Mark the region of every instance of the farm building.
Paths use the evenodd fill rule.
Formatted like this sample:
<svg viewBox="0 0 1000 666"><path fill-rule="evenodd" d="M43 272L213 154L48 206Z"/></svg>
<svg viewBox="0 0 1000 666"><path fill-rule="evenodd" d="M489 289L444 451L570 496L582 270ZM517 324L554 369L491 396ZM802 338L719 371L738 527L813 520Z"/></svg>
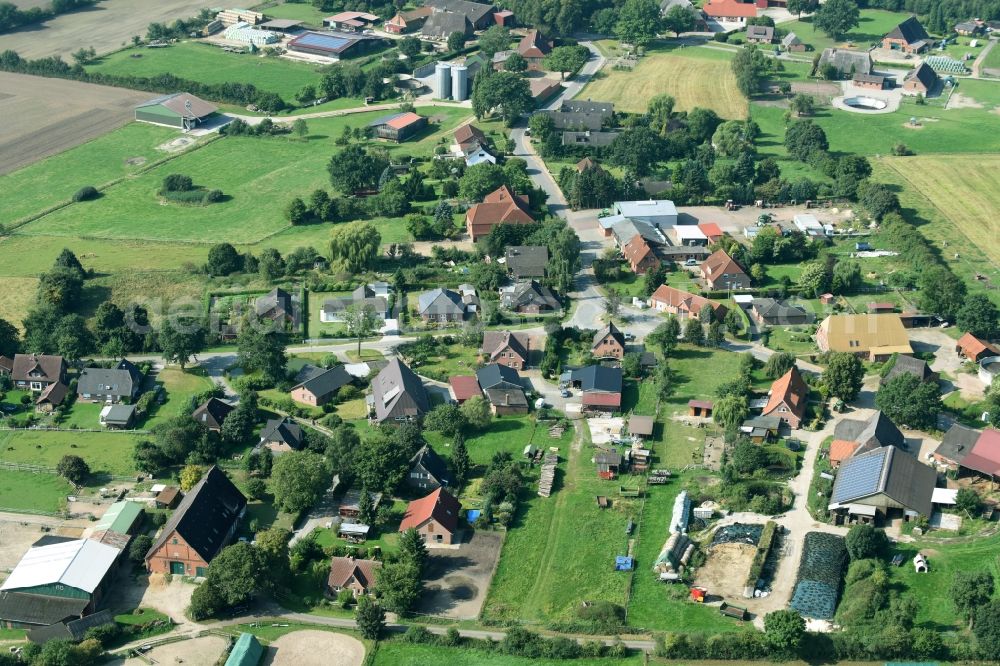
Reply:
<svg viewBox="0 0 1000 666"><path fill-rule="evenodd" d="M466 401L474 397L483 395L475 376L469 375L452 375L449 379L450 392L452 397L457 404L462 404Z"/></svg>
<svg viewBox="0 0 1000 666"><path fill-rule="evenodd" d="M1000 475L1000 431L990 428L978 431L956 424L951 427L934 453L935 460L951 469L964 470L994 479Z"/></svg>
<svg viewBox="0 0 1000 666"><path fill-rule="evenodd" d="M461 508L460 502L443 488L438 488L428 495L420 499L410 502L407 507L402 521L399 527L399 532L403 532L414 527L426 543L445 544L452 544L456 542L459 515Z"/></svg>
<svg viewBox="0 0 1000 666"><path fill-rule="evenodd" d="M307 31L288 42L287 47L289 51L323 57L333 60L342 60L348 53L352 55L369 50L380 44L382 40L348 33Z"/></svg>
<svg viewBox="0 0 1000 666"><path fill-rule="evenodd" d="M806 46L794 32L790 32L782 39L781 44L785 51L792 52L803 52L806 50Z"/></svg>
<svg viewBox="0 0 1000 666"><path fill-rule="evenodd" d="M552 41L546 38L536 29L530 29L519 43L516 50L527 62L529 71L539 71L543 69L542 62L547 54L551 51L553 45Z"/></svg>
<svg viewBox="0 0 1000 666"><path fill-rule="evenodd" d="M991 356L996 356L1000 355L1000 350L989 342L978 338L970 333L966 333L956 342L956 353L961 357L974 362L978 362Z"/></svg>
<svg viewBox="0 0 1000 666"><path fill-rule="evenodd" d="M903 92L909 94L921 94L925 96L934 90L938 83L939 78L936 72L925 62L919 65L905 76L903 82Z"/></svg>
<svg viewBox="0 0 1000 666"><path fill-rule="evenodd" d="M906 355L897 355L890 370L883 377L879 383L883 385L896 377L903 374L909 374L915 376L922 382L930 381L937 382L939 377L938 373L931 370L930 366L926 361Z"/></svg>
<svg viewBox="0 0 1000 666"><path fill-rule="evenodd" d="M963 36L974 36L983 33L986 29L984 22L978 19L971 19L971 20L959 22L953 27L956 33Z"/></svg>
<svg viewBox="0 0 1000 666"><path fill-rule="evenodd" d="M548 250L546 246L538 245L534 246L511 246L507 247L505 261L508 272L517 279L526 278L537 278L544 277L548 259Z"/></svg>
<svg viewBox="0 0 1000 666"><path fill-rule="evenodd" d="M644 274L650 270L654 270L660 266L661 262L654 249L646 239L640 234L636 234L633 238L622 247L622 255L628 263L633 273L640 275Z"/></svg>
<svg viewBox="0 0 1000 666"><path fill-rule="evenodd" d="M110 531L124 535L133 535L140 526L144 513L142 506L138 502L120 501L111 505L105 513L93 526L93 532Z"/></svg>
<svg viewBox="0 0 1000 666"><path fill-rule="evenodd" d="M892 354L912 354L913 350L899 316L895 314L853 314L851 315L831 315L821 323L817 332L817 345L820 351L849 352L875 362L887 360Z"/></svg>
<svg viewBox="0 0 1000 666"><path fill-rule="evenodd" d="M866 52L846 50L847 49L826 48L822 53L818 65L818 70L821 71L827 65L833 66L842 78L852 77L856 73L869 74L872 69L872 60L870 54Z"/></svg>
<svg viewBox="0 0 1000 666"><path fill-rule="evenodd" d="M373 128L376 137L398 142L404 141L427 126L427 118L412 112L403 112L383 116L369 123L369 127Z"/></svg>
<svg viewBox="0 0 1000 666"><path fill-rule="evenodd" d="M937 477L934 469L921 463L913 456L894 446L886 446L864 453L855 455L841 464L833 487L829 509L842 518L852 519L856 518L865 522L875 522L880 518L885 518L895 513L902 513L905 517L930 516L932 511L932 497Z"/></svg>
<svg viewBox="0 0 1000 666"><path fill-rule="evenodd" d="M543 77L541 78L533 78L529 79L529 88L532 99L536 107L541 106L562 89L559 80Z"/></svg>
<svg viewBox="0 0 1000 666"><path fill-rule="evenodd" d="M466 219L466 226L471 239L475 241L489 234L493 227L500 224L530 224L535 221L530 212L528 204L528 197L524 195L517 195L506 185L501 185L498 189L486 195L481 203L471 206L467 212Z"/></svg>
<svg viewBox="0 0 1000 666"><path fill-rule="evenodd" d="M82 617L94 612L108 589L116 571L121 550L89 539L57 539L37 542L22 557L0 588L0 623L9 627L47 626Z"/></svg>
<svg viewBox="0 0 1000 666"><path fill-rule="evenodd" d="M287 19L272 19L260 24L260 29L288 34L298 32L303 22L302 21Z"/></svg>
<svg viewBox="0 0 1000 666"><path fill-rule="evenodd" d="M887 79L885 75L870 73L855 73L852 78L852 83L857 87L866 89L881 90L885 88Z"/></svg>
<svg viewBox="0 0 1000 666"><path fill-rule="evenodd" d="M427 0L423 5L432 8L435 14L456 14L466 18L475 30L484 30L495 23L494 15L496 8L491 4L473 2L466 0Z"/></svg>
<svg viewBox="0 0 1000 666"><path fill-rule="evenodd" d="M659 228L676 226L677 222L677 209L673 202L668 200L621 201L613 203L613 214L621 215L634 221L646 222Z"/></svg>
<svg viewBox="0 0 1000 666"><path fill-rule="evenodd" d="M451 12L434 12L424 22L420 30L421 35L427 40L445 40L453 33L463 34L466 38L471 37L474 31L474 27L468 18L462 14Z"/></svg>
<svg viewBox="0 0 1000 666"><path fill-rule="evenodd" d="M582 391L582 405L585 410L590 411L614 412L620 410L623 384L623 376L620 368L612 368L596 365L592 365L571 371L568 382Z"/></svg>
<svg viewBox="0 0 1000 666"><path fill-rule="evenodd" d="M905 447L905 438L896 425L881 411L876 411L866 420L844 419L837 423L834 433L835 439L852 442L856 444L854 453L863 453L879 448L890 446Z"/></svg>
<svg viewBox="0 0 1000 666"><path fill-rule="evenodd" d="M218 111L217 107L188 93L174 93L174 94L156 98L135 107L135 120L137 121L179 128L183 130L191 130Z"/></svg>
<svg viewBox="0 0 1000 666"><path fill-rule="evenodd" d="M882 48L901 51L910 54L920 53L930 46L931 38L914 15L899 24L882 38Z"/></svg>
<svg viewBox="0 0 1000 666"><path fill-rule="evenodd" d="M276 43L281 40L276 33L245 22L238 22L226 28L222 36L225 40L259 47Z"/></svg>
<svg viewBox="0 0 1000 666"><path fill-rule="evenodd" d="M344 518L358 518L360 511L360 502L363 489L351 487L343 496L338 507L338 515ZM373 511L376 511L382 500L382 493L369 493Z"/></svg>
<svg viewBox="0 0 1000 666"><path fill-rule="evenodd" d="M704 400L692 399L688 401L689 416L706 418L711 417L714 404L712 401Z"/></svg>
<svg viewBox="0 0 1000 666"><path fill-rule="evenodd" d="M245 23L253 25L259 24L264 21L265 17L262 13L245 9L237 8L230 8L218 12L215 18L224 25L228 26L240 23Z"/></svg>
<svg viewBox="0 0 1000 666"><path fill-rule="evenodd" d="M384 26L384 30L391 34L403 34L417 30L433 12L433 7L422 6L412 10L397 13L390 19L385 22Z"/></svg>
<svg viewBox="0 0 1000 666"><path fill-rule="evenodd" d="M381 19L376 15L365 12L351 11L345 11L323 19L323 26L346 32L359 32L373 27Z"/></svg>
<svg viewBox="0 0 1000 666"><path fill-rule="evenodd" d="M707 246L709 242L707 237L697 225L681 225L673 228L673 234L679 245L688 246Z"/></svg>
<svg viewBox="0 0 1000 666"><path fill-rule="evenodd" d="M218 467L212 466L195 486L189 491L168 521L145 557L146 567L152 573L169 573L177 575L204 576L210 563L219 552L232 541L238 525L246 510L247 501L245 497Z"/></svg>
<svg viewBox="0 0 1000 666"><path fill-rule="evenodd" d="M809 393L809 388L805 383L800 373L796 367L792 367L788 372L773 382L768 398L768 401L762 412L762 416L776 416L793 428L799 428L805 415L806 403Z"/></svg>
<svg viewBox="0 0 1000 666"><path fill-rule="evenodd" d="M742 24L746 23L748 18L755 18L757 15L757 6L753 3L745 3L734 0L712 0L703 4L702 11L706 18Z"/></svg>

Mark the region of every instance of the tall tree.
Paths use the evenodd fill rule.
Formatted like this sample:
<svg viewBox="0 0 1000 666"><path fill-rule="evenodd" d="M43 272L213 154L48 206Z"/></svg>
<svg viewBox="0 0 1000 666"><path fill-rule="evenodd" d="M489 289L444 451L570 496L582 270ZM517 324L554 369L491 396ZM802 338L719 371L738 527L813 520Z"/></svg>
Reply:
<svg viewBox="0 0 1000 666"><path fill-rule="evenodd" d="M399 542L400 558L415 565L419 572L424 572L427 563L428 551L425 542L419 532L414 528L409 528L401 533L399 537Z"/></svg>
<svg viewBox="0 0 1000 666"><path fill-rule="evenodd" d="M747 402L746 396L742 395L730 394L716 400L713 409L713 420L728 432L735 431L749 415L749 408Z"/></svg>
<svg viewBox="0 0 1000 666"><path fill-rule="evenodd" d="M11 359L20 350L20 336L17 328L7 320L0 318L0 356L5 356Z"/></svg>
<svg viewBox="0 0 1000 666"><path fill-rule="evenodd" d="M376 589L381 601L387 609L403 615L407 614L412 610L420 596L422 588L419 570L415 563L407 560L402 560L397 562L384 564L376 573Z"/></svg>
<svg viewBox="0 0 1000 666"><path fill-rule="evenodd" d="M636 46L645 46L655 38L660 28L661 17L658 3L653 0L626 0L619 11L618 20L614 27L615 36L621 41Z"/></svg>
<svg viewBox="0 0 1000 666"><path fill-rule="evenodd" d="M327 167L332 185L343 194L351 195L358 191L374 189L377 185L381 175L389 165L389 160L383 150L367 150L360 144L352 144L331 158Z"/></svg>
<svg viewBox="0 0 1000 666"><path fill-rule="evenodd" d="M702 323L697 319L691 317L686 322L684 326L684 340L690 344L701 346L704 342L704 329Z"/></svg>
<svg viewBox="0 0 1000 666"><path fill-rule="evenodd" d="M480 119L490 114L496 114L510 127L518 117L532 108L533 104L529 84L526 79L513 72L497 72L484 78L477 76L472 96L472 104L475 115Z"/></svg>
<svg viewBox="0 0 1000 666"><path fill-rule="evenodd" d="M921 273L919 283L920 288L919 305L924 312L936 314L950 320L954 319L965 301L966 288L961 279L945 266L935 265L925 268Z"/></svg>
<svg viewBox="0 0 1000 666"><path fill-rule="evenodd" d="M380 321L372 305L366 304L353 303L344 310L343 317L348 334L357 339L357 352L360 358L362 340L376 332Z"/></svg>
<svg viewBox="0 0 1000 666"><path fill-rule="evenodd" d="M499 25L492 25L478 38L478 45L480 50L487 58L491 58L498 52L508 50L511 44L511 37L508 29Z"/></svg>
<svg viewBox="0 0 1000 666"><path fill-rule="evenodd" d="M782 376L795 366L795 356L787 352L778 352L770 356L764 366L764 373L770 379L776 379Z"/></svg>
<svg viewBox="0 0 1000 666"><path fill-rule="evenodd" d="M997 337L1000 333L1000 327L998 327L998 319L1000 315L996 306L986 294L973 294L966 299L957 312L956 323L959 328L972 334L977 337L989 340Z"/></svg>
<svg viewBox="0 0 1000 666"><path fill-rule="evenodd" d="M590 55L589 50L582 46L578 45L568 45L564 46L556 46L544 59L543 64L546 69L559 72L562 79L565 79L566 74L575 72L582 68L587 61Z"/></svg>
<svg viewBox="0 0 1000 666"><path fill-rule="evenodd" d="M973 629L976 610L986 605L994 595L995 580L992 574L989 570L967 571L960 570L955 572L950 591L952 601L962 617L969 621L969 627Z"/></svg>
<svg viewBox="0 0 1000 666"><path fill-rule="evenodd" d="M278 382L284 378L287 360L285 335L281 332L267 329L253 322L249 322L240 328L237 340L238 351L237 362L246 372L250 373L260 371L267 382L273 384Z"/></svg>
<svg viewBox="0 0 1000 666"><path fill-rule="evenodd" d="M355 618L359 631L364 639L371 640L377 640L381 635L385 627L385 612L379 604L375 600L368 596L361 596L358 600L357 606L355 610Z"/></svg>
<svg viewBox="0 0 1000 666"><path fill-rule="evenodd" d="M40 277L38 287L38 298L40 302L51 304L62 312L67 312L79 302L82 293L83 281L81 272L61 266L57 266Z"/></svg>
<svg viewBox="0 0 1000 666"><path fill-rule="evenodd" d="M193 317L178 316L173 318L165 316L158 331L157 339L165 361L178 363L183 371L190 359L205 347L205 328L201 321Z"/></svg>
<svg viewBox="0 0 1000 666"><path fill-rule="evenodd" d="M461 488L467 479L471 468L471 462L465 442L464 434L458 433L454 439L452 453L450 460L452 471L457 487Z"/></svg>
<svg viewBox="0 0 1000 666"><path fill-rule="evenodd" d="M87 463L81 457L74 455L64 455L59 461L56 468L57 473L65 478L75 485L81 484L90 474L90 469Z"/></svg>
<svg viewBox="0 0 1000 666"><path fill-rule="evenodd" d="M829 354L826 370L822 376L831 396L839 398L845 402L853 401L857 396L862 386L864 377L864 368L858 357L853 354L845 352L833 352Z"/></svg>
<svg viewBox="0 0 1000 666"><path fill-rule="evenodd" d="M665 29L675 33L675 37L679 38L681 33L693 31L696 26L696 20L695 15L692 9L679 5L673 5L662 18L662 24Z"/></svg>
<svg viewBox="0 0 1000 666"><path fill-rule="evenodd" d="M352 273L359 273L371 268L378 257L381 243L381 236L372 224L363 222L353 222L348 224L338 225L331 233L331 259L342 270Z"/></svg>
<svg viewBox="0 0 1000 666"><path fill-rule="evenodd" d="M828 36L836 40L840 40L852 29L859 25L860 17L860 10L855 0L827 0L820 7L813 19L814 26L822 31Z"/></svg>
<svg viewBox="0 0 1000 666"><path fill-rule="evenodd" d="M274 464L272 474L272 488L275 498L275 504L291 513L297 513L312 506L329 486L330 480L330 470L324 457L310 451L296 451L281 455Z"/></svg>
<svg viewBox="0 0 1000 666"><path fill-rule="evenodd" d="M213 276L224 276L242 270L243 264L243 259L239 252L229 243L220 243L211 247L208 254L207 267L209 274Z"/></svg>
<svg viewBox="0 0 1000 666"><path fill-rule="evenodd" d="M875 398L876 406L881 410L895 423L917 429L926 430L936 427L941 404L940 390L936 382L925 382L913 374L903 373L894 377L880 387Z"/></svg>

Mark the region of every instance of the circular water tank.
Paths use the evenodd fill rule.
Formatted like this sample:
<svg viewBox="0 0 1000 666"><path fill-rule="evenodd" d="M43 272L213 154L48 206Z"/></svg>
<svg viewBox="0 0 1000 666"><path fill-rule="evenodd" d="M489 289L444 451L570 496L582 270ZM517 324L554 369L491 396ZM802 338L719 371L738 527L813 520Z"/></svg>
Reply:
<svg viewBox="0 0 1000 666"><path fill-rule="evenodd" d="M442 99L450 99L452 90L451 85L451 68L449 64L444 62L437 62L435 69L435 88L434 93L437 98Z"/></svg>
<svg viewBox="0 0 1000 666"><path fill-rule="evenodd" d="M978 376L985 386L989 387L994 379L1000 374L1000 356L995 356L982 359L979 364Z"/></svg>

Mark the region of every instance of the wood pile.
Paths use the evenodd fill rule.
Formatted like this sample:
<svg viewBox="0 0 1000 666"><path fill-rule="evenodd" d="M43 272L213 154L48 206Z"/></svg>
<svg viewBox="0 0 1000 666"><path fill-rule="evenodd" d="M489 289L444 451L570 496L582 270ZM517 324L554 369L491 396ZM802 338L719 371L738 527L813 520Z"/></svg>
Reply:
<svg viewBox="0 0 1000 666"><path fill-rule="evenodd" d="M551 452L545 455L543 464L542 464L539 484L538 495L544 497L550 497L554 480L555 472L558 461L558 455Z"/></svg>

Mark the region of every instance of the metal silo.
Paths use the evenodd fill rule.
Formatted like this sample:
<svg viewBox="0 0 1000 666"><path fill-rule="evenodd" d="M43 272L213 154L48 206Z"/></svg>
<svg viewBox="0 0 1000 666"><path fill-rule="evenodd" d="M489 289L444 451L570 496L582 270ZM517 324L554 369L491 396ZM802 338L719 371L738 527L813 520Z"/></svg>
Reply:
<svg viewBox="0 0 1000 666"><path fill-rule="evenodd" d="M438 62L435 68L435 94L438 99L449 99L451 96L451 68L449 64L444 62Z"/></svg>
<svg viewBox="0 0 1000 666"><path fill-rule="evenodd" d="M456 101L465 101L468 97L468 68L464 65L454 65L451 70L451 80L452 98Z"/></svg>

